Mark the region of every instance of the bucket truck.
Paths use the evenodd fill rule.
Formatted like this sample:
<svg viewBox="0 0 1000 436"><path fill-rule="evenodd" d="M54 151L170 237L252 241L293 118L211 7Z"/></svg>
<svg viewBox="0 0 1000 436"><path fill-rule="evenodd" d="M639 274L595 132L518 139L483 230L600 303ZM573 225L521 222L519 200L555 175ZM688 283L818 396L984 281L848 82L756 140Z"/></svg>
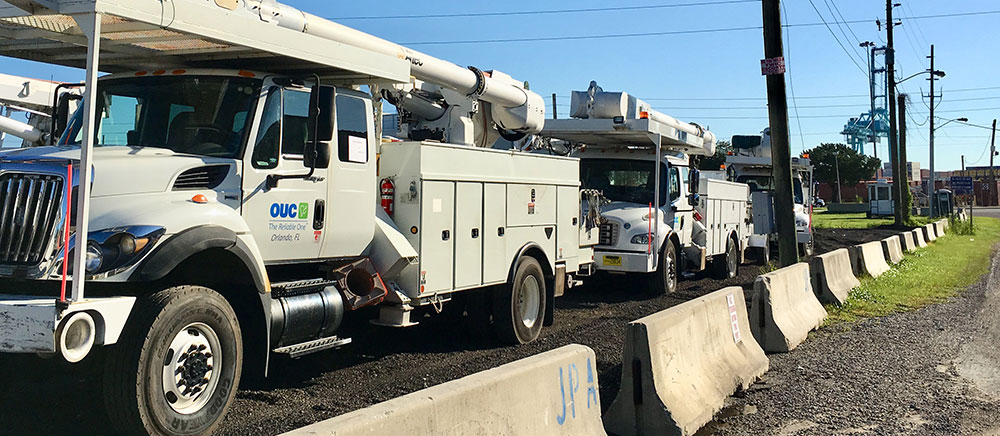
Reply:
<svg viewBox="0 0 1000 436"><path fill-rule="evenodd" d="M105 400L112 423L122 434L209 435L222 421L243 375L264 376L273 356L295 357L350 344L338 329L343 319L378 309L377 324L401 328L416 325L420 315L455 308L512 345L533 341L553 318L553 300L589 269L599 231L594 213L583 217L578 159L488 148L496 138L535 134L544 126L542 98L502 72L460 67L269 0L90 0L10 0L0 4L0 19L9 33L31 38L3 40L0 54L87 69L82 104L55 145L0 152L0 354L33 353L76 363L95 353L106 353ZM399 107L408 141L382 144L376 130L375 109L383 97Z"/></svg>
<svg viewBox="0 0 1000 436"><path fill-rule="evenodd" d="M690 156L711 155L715 152L715 135L697 125L683 122L651 109L645 102L623 92L605 92L592 81L589 90L572 92L571 119L547 121L541 135L551 139L566 141L576 146L574 154L581 159L582 186L602 193L611 202L601 208L603 223L600 228L599 244L595 249L595 265L599 271L643 275L649 279L651 288L659 292L671 293L676 289L678 276L711 268L719 277L735 277L749 233L747 185L701 176L699 171L690 167Z"/></svg>
<svg viewBox="0 0 1000 436"><path fill-rule="evenodd" d="M58 136L67 121L65 116L53 123L53 109L61 104L65 106L61 113L66 114L75 109L80 93L76 85L4 74L0 74L0 108L3 112L0 116L0 143L8 134L22 139L22 146L47 145L53 136ZM21 113L26 121L18 121L13 117Z"/></svg>
<svg viewBox="0 0 1000 436"><path fill-rule="evenodd" d="M753 222L753 232L749 240L750 255L762 263L767 263L770 258L770 253L777 248L777 231L774 217L772 162L770 150L770 136L769 129L765 129L761 135L752 135L734 136L732 140L733 150L726 158L726 173L729 180L750 185ZM813 255L812 208L814 193L813 184L813 168L808 156L790 158L793 175L794 209L797 240L800 254L804 256Z"/></svg>

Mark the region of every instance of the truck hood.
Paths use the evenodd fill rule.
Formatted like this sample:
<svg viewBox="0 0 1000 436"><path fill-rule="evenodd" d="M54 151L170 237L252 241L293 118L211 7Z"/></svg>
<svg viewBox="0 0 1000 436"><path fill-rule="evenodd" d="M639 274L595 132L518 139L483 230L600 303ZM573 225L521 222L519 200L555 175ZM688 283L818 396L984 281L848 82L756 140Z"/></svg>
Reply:
<svg viewBox="0 0 1000 436"><path fill-rule="evenodd" d="M92 197L100 197L130 194L142 194L168 191L172 183L182 171L208 164L233 163L231 159L216 158L176 153L169 149L146 147L114 146L102 146L93 148L93 172ZM0 168L11 164L44 166L48 169L61 168L61 172L65 174L65 166L69 161L78 166L81 152L79 146L50 146L18 149L0 152Z"/></svg>
<svg viewBox="0 0 1000 436"><path fill-rule="evenodd" d="M616 201L602 207L601 214L604 218L620 221L622 223L628 223L633 227L638 226L641 222L645 227L646 217L650 211L649 205L627 202L620 202ZM663 217L662 210L660 214L661 220Z"/></svg>

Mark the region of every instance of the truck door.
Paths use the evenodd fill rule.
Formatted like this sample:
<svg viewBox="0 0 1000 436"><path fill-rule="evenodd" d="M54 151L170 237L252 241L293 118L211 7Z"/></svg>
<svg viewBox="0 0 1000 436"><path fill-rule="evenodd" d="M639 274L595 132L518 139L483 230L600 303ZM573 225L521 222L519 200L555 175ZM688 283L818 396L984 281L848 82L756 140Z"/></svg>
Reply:
<svg viewBox="0 0 1000 436"><path fill-rule="evenodd" d="M667 224L677 233L682 244L690 240L691 230L693 223L693 208L689 203L685 194L687 191L686 185L688 177L688 167L683 167L670 165L666 174L667 186Z"/></svg>
<svg viewBox="0 0 1000 436"><path fill-rule="evenodd" d="M258 106L256 118L258 122L244 157L242 213L257 243L264 260L269 262L315 258L319 257L324 237L328 170L317 168L312 178L292 178L280 180L277 187L267 189L266 180L269 175L304 175L310 171L303 165L303 149L309 137L308 122L310 93L308 88L274 86L265 89L266 95Z"/></svg>

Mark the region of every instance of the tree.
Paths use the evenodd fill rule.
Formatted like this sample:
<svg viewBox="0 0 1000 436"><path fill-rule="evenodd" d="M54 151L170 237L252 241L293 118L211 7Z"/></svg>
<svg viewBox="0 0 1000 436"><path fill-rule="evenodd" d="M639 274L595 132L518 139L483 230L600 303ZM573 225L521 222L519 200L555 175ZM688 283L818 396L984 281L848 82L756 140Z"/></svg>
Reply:
<svg viewBox="0 0 1000 436"><path fill-rule="evenodd" d="M733 150L731 142L724 140L719 140L716 145L715 155L702 157L697 165L700 170L716 171L720 170L721 166L725 164L728 153Z"/></svg>
<svg viewBox="0 0 1000 436"><path fill-rule="evenodd" d="M839 164L839 173L841 184L854 186L862 181L872 179L881 165L881 161L876 158L860 154L844 144L824 143L817 147L806 151L814 168L814 176L816 180L835 186L837 181L837 168Z"/></svg>

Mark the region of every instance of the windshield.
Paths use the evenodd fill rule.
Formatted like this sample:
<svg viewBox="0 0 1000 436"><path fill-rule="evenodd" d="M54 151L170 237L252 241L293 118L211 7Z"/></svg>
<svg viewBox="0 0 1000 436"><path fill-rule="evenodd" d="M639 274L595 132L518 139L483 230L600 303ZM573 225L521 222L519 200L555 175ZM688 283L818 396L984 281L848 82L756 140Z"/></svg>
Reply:
<svg viewBox="0 0 1000 436"><path fill-rule="evenodd" d="M581 164L581 180L585 189L593 189L601 191L609 200L645 204L653 202L653 195L655 184L654 161L649 161L614 159L582 159ZM661 165L661 179L660 204L665 204L668 181L668 173L665 165ZM679 182L675 181L675 177L670 177L669 184L677 183L679 191Z"/></svg>
<svg viewBox="0 0 1000 436"><path fill-rule="evenodd" d="M737 182L747 184L750 188L750 192L773 192L773 179L771 176L759 175L745 175L737 177ZM802 184L802 180L796 177L793 181L794 202L797 204L805 204Z"/></svg>
<svg viewBox="0 0 1000 436"><path fill-rule="evenodd" d="M98 89L99 100L96 108L99 124L96 134L96 143L100 146L141 146L169 149L179 153L231 158L239 156L242 150L249 124L248 116L260 92L261 80L240 77L202 76L182 76L111 79L99 82ZM82 142L82 110L78 110L60 140L60 144L77 145Z"/></svg>

